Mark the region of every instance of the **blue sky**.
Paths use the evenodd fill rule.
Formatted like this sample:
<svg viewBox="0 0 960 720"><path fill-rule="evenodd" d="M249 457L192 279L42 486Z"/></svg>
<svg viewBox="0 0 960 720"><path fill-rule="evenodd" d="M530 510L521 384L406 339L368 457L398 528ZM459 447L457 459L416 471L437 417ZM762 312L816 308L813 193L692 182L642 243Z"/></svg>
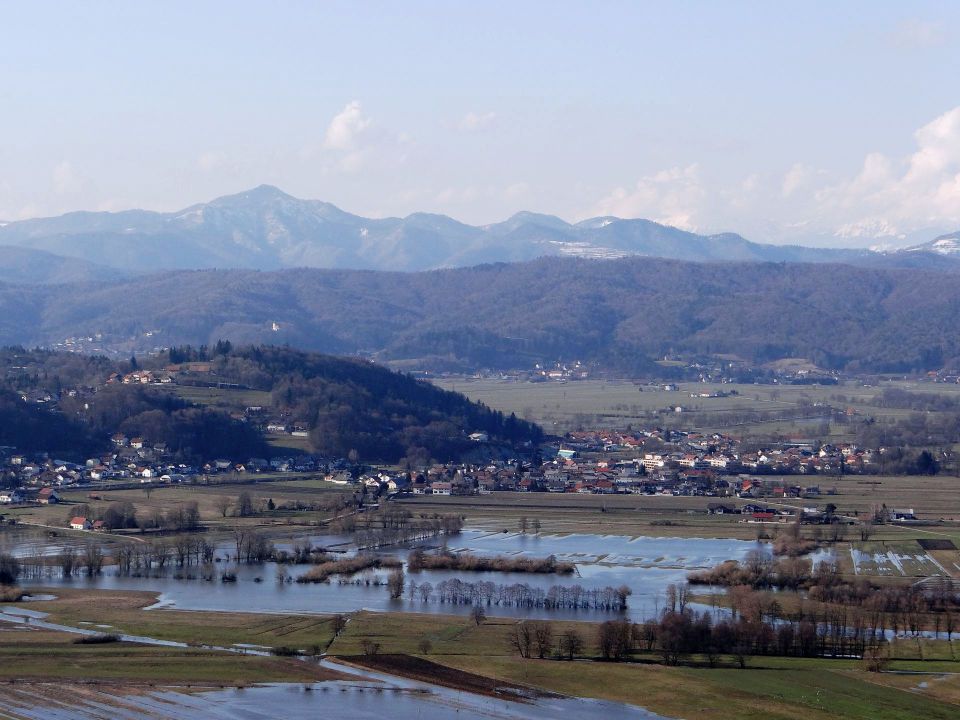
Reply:
<svg viewBox="0 0 960 720"><path fill-rule="evenodd" d="M174 209L266 182L299 196L327 200L360 215L403 215L417 210L443 212L473 224L500 220L521 209L552 213L571 220L602 214L649 218L704 232L734 230L758 241L834 245L900 244L960 226L960 3L524 2L0 3L0 218L10 220L80 209Z"/></svg>

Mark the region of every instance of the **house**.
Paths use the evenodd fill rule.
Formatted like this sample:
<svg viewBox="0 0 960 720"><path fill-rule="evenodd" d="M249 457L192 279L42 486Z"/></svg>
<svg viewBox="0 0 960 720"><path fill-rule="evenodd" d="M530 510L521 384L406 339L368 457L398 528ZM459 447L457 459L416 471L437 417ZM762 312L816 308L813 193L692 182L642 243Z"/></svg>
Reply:
<svg viewBox="0 0 960 720"><path fill-rule="evenodd" d="M890 511L890 517L891 521L912 521L917 519L913 508L902 508L900 509L894 509Z"/></svg>
<svg viewBox="0 0 960 720"><path fill-rule="evenodd" d="M50 487L44 487L39 491L38 498L38 502L41 504L55 504L60 502L60 498L55 489Z"/></svg>
<svg viewBox="0 0 960 720"><path fill-rule="evenodd" d="M98 520L93 522L91 527L93 531L98 532L105 532L107 529L106 525L103 520Z"/></svg>
<svg viewBox="0 0 960 720"><path fill-rule="evenodd" d="M433 495L451 495L452 484L449 482L433 482L430 486Z"/></svg>
<svg viewBox="0 0 960 720"><path fill-rule="evenodd" d="M732 505L720 503L709 503L707 507L709 514L719 515L732 514L737 514L738 512L736 508Z"/></svg>
<svg viewBox="0 0 960 720"><path fill-rule="evenodd" d="M0 491L0 504L16 504L24 502L25 498L21 490L19 489L13 489L15 490L4 491Z"/></svg>
<svg viewBox="0 0 960 720"><path fill-rule="evenodd" d="M488 441L489 439L488 433L479 431L470 434L469 439L474 442L484 443Z"/></svg>
<svg viewBox="0 0 960 720"><path fill-rule="evenodd" d="M93 526L88 518L78 516L71 519L70 522L70 528L76 530L82 530L87 531L91 530Z"/></svg>
<svg viewBox="0 0 960 720"><path fill-rule="evenodd" d="M616 490L614 483L608 480L602 479L596 481L594 488L594 492L597 494L613 494Z"/></svg>

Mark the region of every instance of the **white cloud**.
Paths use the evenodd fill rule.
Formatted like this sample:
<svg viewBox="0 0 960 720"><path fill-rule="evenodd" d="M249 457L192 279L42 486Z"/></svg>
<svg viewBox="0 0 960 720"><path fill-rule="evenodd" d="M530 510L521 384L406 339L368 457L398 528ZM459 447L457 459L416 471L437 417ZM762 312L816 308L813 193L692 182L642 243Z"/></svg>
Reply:
<svg viewBox="0 0 960 720"><path fill-rule="evenodd" d="M864 220L847 223L840 226L835 232L835 236L852 239L857 238L880 238L899 237L903 234L895 226L885 219L881 218L873 218L875 219Z"/></svg>
<svg viewBox="0 0 960 720"><path fill-rule="evenodd" d="M363 114L361 103L355 100L348 103L341 112L334 116L327 128L324 139L324 148L332 150L345 151L353 150L358 146L361 137L371 126L372 120Z"/></svg>
<svg viewBox="0 0 960 720"><path fill-rule="evenodd" d="M904 49L923 49L941 46L946 43L946 34L940 24L935 22L916 19L908 19L899 23L891 35L891 39L894 46Z"/></svg>
<svg viewBox="0 0 960 720"><path fill-rule="evenodd" d="M643 217L685 229L712 232L732 229L760 242L789 242L823 244L869 244L873 238L898 240L960 228L960 106L938 116L914 132L915 149L906 156L894 157L878 152L867 153L858 169L830 180L827 172L803 161L797 162L780 174L749 174L739 179L718 173L708 173L697 164L673 168L642 177L632 186L619 186L592 206L590 214Z"/></svg>
<svg viewBox="0 0 960 720"><path fill-rule="evenodd" d="M809 183L813 174L811 169L804 164L797 162L787 172L784 177L782 185L781 193L784 198L788 198L800 189Z"/></svg>
<svg viewBox="0 0 960 720"><path fill-rule="evenodd" d="M473 132L486 129L492 126L497 118L495 112L478 113L471 111L466 114L459 122L457 127L462 131L469 132Z"/></svg>
<svg viewBox="0 0 960 720"><path fill-rule="evenodd" d="M318 146L314 144L303 148L300 154L302 160L312 163L321 174L355 174L375 167L394 168L406 162L408 146L413 142L408 135L381 127L370 117L366 115L359 99L350 102L331 119L325 131L322 143Z"/></svg>
<svg viewBox="0 0 960 720"><path fill-rule="evenodd" d="M942 114L915 132L916 150L908 157L896 160L879 153L871 153L866 156L861 171L851 180L821 190L815 195L819 210L828 216L837 217L836 234L847 237L861 228L877 228L883 235L904 233L930 226L955 226L960 224L960 106Z"/></svg>
<svg viewBox="0 0 960 720"><path fill-rule="evenodd" d="M634 187L618 187L607 196L599 201L595 207L594 215L614 215L622 217L645 217L660 223L693 231L697 226L698 216L707 193L701 181L698 164L692 164L685 167L674 167L639 179Z"/></svg>

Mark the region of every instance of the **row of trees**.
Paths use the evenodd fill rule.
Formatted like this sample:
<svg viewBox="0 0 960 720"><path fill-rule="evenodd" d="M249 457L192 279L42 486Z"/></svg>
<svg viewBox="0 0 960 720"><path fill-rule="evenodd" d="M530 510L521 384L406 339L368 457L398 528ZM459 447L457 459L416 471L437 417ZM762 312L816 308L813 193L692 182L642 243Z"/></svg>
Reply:
<svg viewBox="0 0 960 720"><path fill-rule="evenodd" d="M544 558L533 558L521 556L495 556L489 557L463 553L441 552L430 554L419 548L412 551L408 556L407 567L410 572L417 572L421 570L435 570L442 569L481 572L511 572L545 574L572 574L576 569L573 563L559 562L554 554Z"/></svg>
<svg viewBox="0 0 960 720"><path fill-rule="evenodd" d="M364 523L365 527L354 527L354 541L360 550L367 550L437 537L441 535L456 535L461 532L464 524L464 518L458 515L446 514L433 517L416 519L402 525L385 524L380 526L368 522Z"/></svg>
<svg viewBox="0 0 960 720"><path fill-rule="evenodd" d="M598 625L596 631L596 647L600 658L610 661L626 660L639 651L658 654L665 664L676 665L698 656L705 658L711 667L718 666L723 656L732 657L740 667L746 667L750 656L769 655L800 657L862 657L870 659L870 670L882 667L883 647L887 642L883 633L875 632L862 621L863 617L836 609L796 620L764 619L756 614L737 614L716 621L709 611L696 612L689 609L672 609L668 606L658 617L639 624L623 619L606 621ZM510 627L506 639L510 648L524 657L571 659L585 652L586 643L580 632L569 627L558 634L551 623L543 621L521 621Z"/></svg>
<svg viewBox="0 0 960 720"><path fill-rule="evenodd" d="M106 560L106 555L103 548L99 543L89 542L80 547L68 546L63 548L56 554L51 557L44 557L24 558L19 561L21 575L33 579L48 577L57 572L63 577L69 577L82 574L92 577L100 574Z"/></svg>
<svg viewBox="0 0 960 720"><path fill-rule="evenodd" d="M201 520L198 503L193 501L175 505L165 509L155 508L149 512L137 513L133 503L128 501L120 501L104 506L81 504L70 508L68 519L77 516L86 517L94 521L102 521L106 530L111 531L126 529L153 530L157 529L170 532L194 532L201 529Z"/></svg>
<svg viewBox="0 0 960 720"><path fill-rule="evenodd" d="M487 581L467 582L454 578L439 582L436 586L428 582L418 584L411 582L409 586L410 600L419 599L422 603L435 602L458 605L489 606L553 609L587 609L609 611L624 611L627 607L627 601L632 592L625 586L620 587L586 588L579 585L569 586L552 586L546 590L523 583L499 584Z"/></svg>

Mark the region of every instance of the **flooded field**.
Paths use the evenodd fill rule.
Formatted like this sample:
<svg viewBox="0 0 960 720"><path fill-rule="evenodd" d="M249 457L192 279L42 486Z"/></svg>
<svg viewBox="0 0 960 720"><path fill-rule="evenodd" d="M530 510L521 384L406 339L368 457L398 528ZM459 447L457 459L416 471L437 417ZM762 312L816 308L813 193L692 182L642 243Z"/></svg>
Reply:
<svg viewBox="0 0 960 720"><path fill-rule="evenodd" d="M355 681L300 684L273 684L246 688L187 693L174 690L134 689L36 684L0 688L0 716L35 720L101 720L150 718L157 720L230 720L237 718L264 720L275 718L280 707L286 720L304 720L333 716L346 720L371 720L389 717L395 720L412 720L426 718L459 718L465 720L544 720L561 716L570 720L586 720L603 716L637 720L655 720L661 717L635 706L578 698L550 698L519 702L474 695L392 678L364 674Z"/></svg>
<svg viewBox="0 0 960 720"><path fill-rule="evenodd" d="M576 563L577 573L573 576L502 572L466 572L454 570L428 570L407 574L407 583L435 585L456 577L466 582L523 583L535 588L579 585L586 589L625 586L631 590L627 614L636 621L655 615L665 588L672 583L683 583L689 571L707 568L728 559L741 559L758 545L754 542L724 539L695 539L582 535L528 535L513 533L491 533L469 530L447 539L449 549L487 555L556 556L558 560ZM99 577L41 578L25 582L27 587L67 585L73 587L151 591L160 594L159 606L183 609L286 613L332 613L365 610L468 614L471 607L410 598L408 592L400 599L392 600L383 584L387 572L371 570L341 581L335 576L328 584L277 583L277 564L247 565L219 562L213 580L201 580L197 568L182 569L182 575L198 579L176 579L174 569L155 577L120 577L109 565ZM547 610L540 608L497 606L494 614L517 617L603 619L604 612L592 610ZM349 539L336 536L310 538L316 545L345 547ZM386 550L382 553L405 559L411 548L436 546L437 541ZM236 574L236 582L219 582L220 573L228 569ZM285 569L294 577L307 571L309 565L289 566ZM230 550L226 545L218 550L218 557L225 557Z"/></svg>
<svg viewBox="0 0 960 720"><path fill-rule="evenodd" d="M850 553L854 571L858 575L866 575L904 577L925 577L938 576L949 577L953 574L928 552L915 543L888 545L884 543L862 543L851 548Z"/></svg>

